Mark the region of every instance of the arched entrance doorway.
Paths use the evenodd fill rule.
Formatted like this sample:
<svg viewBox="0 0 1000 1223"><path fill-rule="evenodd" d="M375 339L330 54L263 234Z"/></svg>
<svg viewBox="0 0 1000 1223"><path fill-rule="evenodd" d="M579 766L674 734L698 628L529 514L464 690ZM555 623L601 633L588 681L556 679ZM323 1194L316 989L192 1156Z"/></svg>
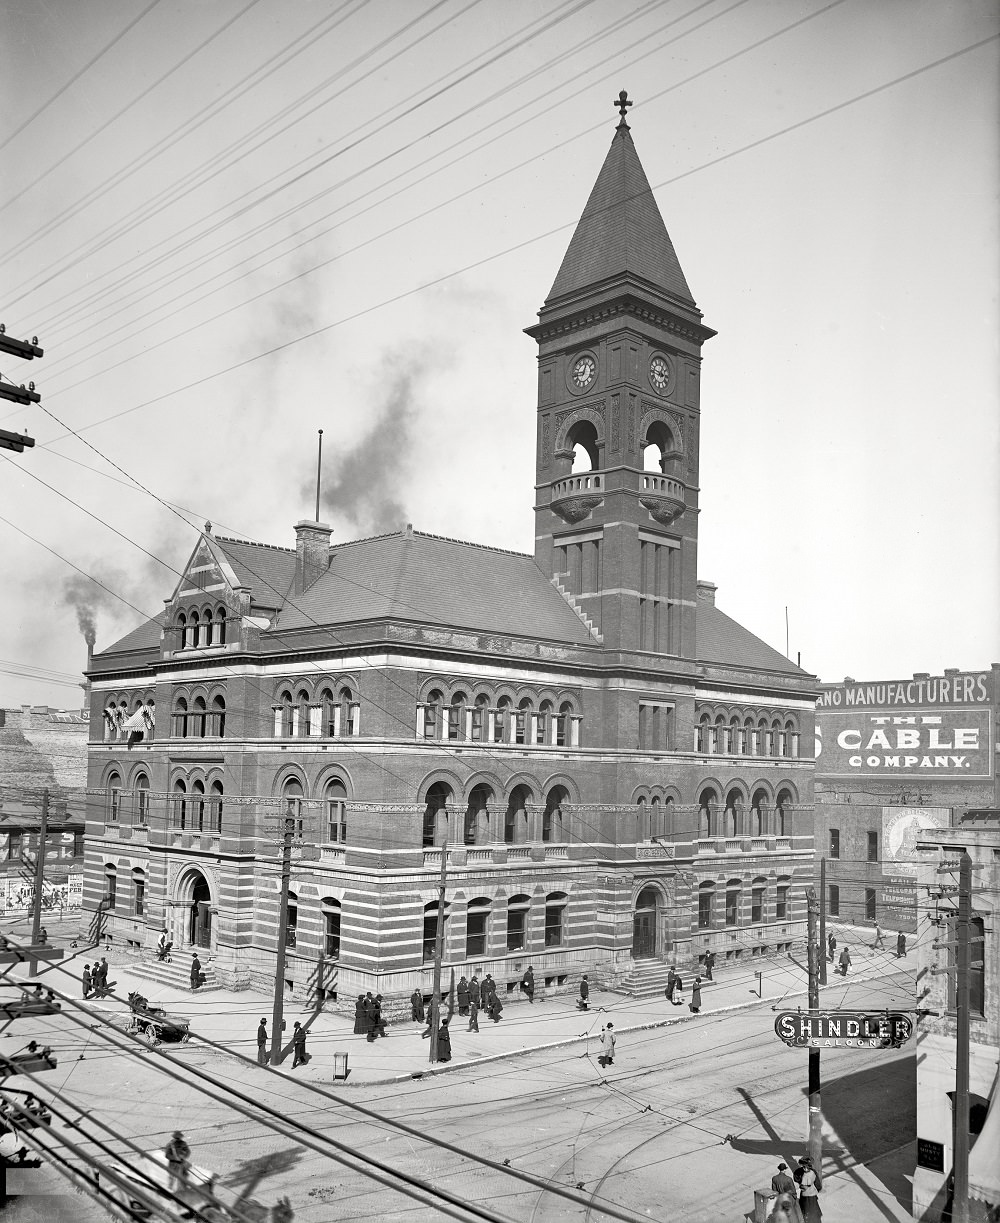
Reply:
<svg viewBox="0 0 1000 1223"><path fill-rule="evenodd" d="M634 959L648 959L656 957L656 926L658 894L654 887L646 887L640 893L636 901L633 922L633 934L632 955Z"/></svg>
<svg viewBox="0 0 1000 1223"><path fill-rule="evenodd" d="M191 869L185 873L180 883L178 900L183 916L183 939L186 944L201 948L210 948L212 936L212 902L210 886L204 875L198 869Z"/></svg>

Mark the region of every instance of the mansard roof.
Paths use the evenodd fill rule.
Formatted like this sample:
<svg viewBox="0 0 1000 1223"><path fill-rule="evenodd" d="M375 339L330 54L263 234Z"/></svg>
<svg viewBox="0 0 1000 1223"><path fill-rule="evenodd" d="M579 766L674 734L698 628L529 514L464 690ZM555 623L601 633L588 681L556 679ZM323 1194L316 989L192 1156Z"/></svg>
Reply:
<svg viewBox="0 0 1000 1223"><path fill-rule="evenodd" d="M580 645L597 645L585 622L545 577L531 556L409 530L334 546L329 570L280 614L275 628L280 632L319 625L386 619L513 635Z"/></svg>
<svg viewBox="0 0 1000 1223"><path fill-rule="evenodd" d="M624 276L647 282L694 307L694 300L637 153L627 124L623 120L616 130L612 143L545 303L548 307L554 301Z"/></svg>

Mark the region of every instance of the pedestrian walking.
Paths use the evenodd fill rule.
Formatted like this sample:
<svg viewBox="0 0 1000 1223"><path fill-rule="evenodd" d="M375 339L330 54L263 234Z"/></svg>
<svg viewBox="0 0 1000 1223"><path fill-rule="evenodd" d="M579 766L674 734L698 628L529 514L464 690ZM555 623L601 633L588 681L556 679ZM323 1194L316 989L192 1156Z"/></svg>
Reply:
<svg viewBox="0 0 1000 1223"><path fill-rule="evenodd" d="M530 964L521 980L520 985L521 991L527 994L529 1002L533 1004L533 999L535 990L533 968Z"/></svg>
<svg viewBox="0 0 1000 1223"><path fill-rule="evenodd" d="M259 1065L264 1066L268 1065L268 1058L266 1050L267 1041L268 1037L266 1025L266 1019L262 1017L257 1030L257 1059Z"/></svg>
<svg viewBox="0 0 1000 1223"><path fill-rule="evenodd" d="M457 996L459 1015L464 1016L468 1015L470 999L468 983L466 978L463 974L457 986Z"/></svg>
<svg viewBox="0 0 1000 1223"><path fill-rule="evenodd" d="M873 949L884 949L884 935L879 923L876 921L875 928L875 938L873 946Z"/></svg>
<svg viewBox="0 0 1000 1223"><path fill-rule="evenodd" d="M293 1060L292 1067L293 1069L301 1064L305 1064L308 1060L308 1056L306 1052L306 1032L299 1021L296 1021L293 1026L292 1045L293 1043Z"/></svg>
<svg viewBox="0 0 1000 1223"><path fill-rule="evenodd" d="M845 945L840 954L838 963L840 974L845 978L852 961L849 952L849 948Z"/></svg>
<svg viewBox="0 0 1000 1223"><path fill-rule="evenodd" d="M102 957L101 961L95 965L93 976L94 996L103 996L107 991L107 983L108 965L105 957Z"/></svg>
<svg viewBox="0 0 1000 1223"><path fill-rule="evenodd" d="M796 1194L796 1186L794 1180L788 1173L788 1165L781 1161L778 1165L776 1174L772 1176L771 1183L772 1190L778 1194L787 1193L794 1195Z"/></svg>
<svg viewBox="0 0 1000 1223"><path fill-rule="evenodd" d="M165 1153L169 1172L169 1184L168 1189L171 1193L176 1189L180 1189L186 1184L188 1171L190 1167L190 1149L181 1131L174 1131L172 1136L165 1149Z"/></svg>
<svg viewBox="0 0 1000 1223"><path fill-rule="evenodd" d="M901 931L897 934L896 953L896 957L901 958L905 957L907 953L906 942L906 935Z"/></svg>
<svg viewBox="0 0 1000 1223"><path fill-rule="evenodd" d="M478 1003L472 999L470 994L469 1013L469 1017L468 1032L479 1032L478 1018L479 1008Z"/></svg>
<svg viewBox="0 0 1000 1223"><path fill-rule="evenodd" d="M410 998L411 1006L411 1018L413 1022L424 1022L424 1008L422 995L417 987L415 988ZM364 1001L359 995L359 1003Z"/></svg>
<svg viewBox="0 0 1000 1223"><path fill-rule="evenodd" d="M692 988L691 1001L689 1005L691 1012L696 1014L700 1012L701 1004L701 980L700 976L696 976Z"/></svg>
<svg viewBox="0 0 1000 1223"><path fill-rule="evenodd" d="M675 979L673 995L673 1003L678 1006L682 1006L685 1000L684 995L684 985L682 977L678 974Z"/></svg>
<svg viewBox="0 0 1000 1223"><path fill-rule="evenodd" d="M674 1000L674 992L676 985L677 978L675 970L672 965L668 970L667 980L665 990L665 996L668 1003L673 1004Z"/></svg>
<svg viewBox="0 0 1000 1223"><path fill-rule="evenodd" d="M190 985L192 990L199 988L203 983L205 978L202 972L202 966L197 954L193 952L190 970Z"/></svg>
<svg viewBox="0 0 1000 1223"><path fill-rule="evenodd" d="M383 1002L382 994L375 997L369 1011L368 1041L372 1042L379 1036L386 1037L386 1022L383 1016L382 1006Z"/></svg>
<svg viewBox="0 0 1000 1223"><path fill-rule="evenodd" d="M365 1002L364 995L359 995L355 1004L354 1034L366 1034L367 1030L367 1018L365 1012Z"/></svg>
<svg viewBox="0 0 1000 1223"><path fill-rule="evenodd" d="M815 1169L811 1157L805 1155L798 1160L802 1174L799 1180L800 1192L799 1204L804 1223L819 1223L822 1219L822 1212L818 1199L818 1195L822 1188L822 1181Z"/></svg>
<svg viewBox="0 0 1000 1223"><path fill-rule="evenodd" d="M503 1003L494 989L490 995L490 1007L488 1013L490 1017L495 1024L500 1022L503 1009Z"/></svg>
<svg viewBox="0 0 1000 1223"><path fill-rule="evenodd" d="M446 1016L441 1022L438 1033L437 1060L440 1062L447 1062L451 1060L452 1056L452 1051L449 1027L449 1021Z"/></svg>
<svg viewBox="0 0 1000 1223"><path fill-rule="evenodd" d="M837 944L836 936L831 932L828 937L828 959L830 963L833 963L835 959Z"/></svg>
<svg viewBox="0 0 1000 1223"><path fill-rule="evenodd" d="M714 980L713 971L716 960L716 956L714 952L710 951L705 954L705 968L704 979L710 981Z"/></svg>
<svg viewBox="0 0 1000 1223"><path fill-rule="evenodd" d="M614 1063L616 1040L613 1028L613 1023L609 1022L601 1033L600 1039L602 1048L602 1051L598 1058L598 1062L602 1067L606 1067Z"/></svg>
<svg viewBox="0 0 1000 1223"><path fill-rule="evenodd" d="M470 1004L474 1001L477 1007L483 1006L481 987L478 976L474 974L469 983L469 990Z"/></svg>
<svg viewBox="0 0 1000 1223"><path fill-rule="evenodd" d="M589 1009L589 986L587 974L583 974L580 984L580 997L577 1005L579 1010L586 1011Z"/></svg>
<svg viewBox="0 0 1000 1223"><path fill-rule="evenodd" d="M85 964L82 974L82 995L84 999L88 999L93 989L93 981L91 973L90 964Z"/></svg>

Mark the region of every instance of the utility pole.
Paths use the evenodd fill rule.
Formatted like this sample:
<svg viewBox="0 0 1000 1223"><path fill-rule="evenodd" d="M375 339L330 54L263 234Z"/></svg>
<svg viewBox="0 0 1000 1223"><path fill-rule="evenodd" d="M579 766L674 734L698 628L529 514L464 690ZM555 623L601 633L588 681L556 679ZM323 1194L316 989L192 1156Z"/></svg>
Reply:
<svg viewBox="0 0 1000 1223"><path fill-rule="evenodd" d="M821 1179L822 1153L821 1070L819 1048L809 1048L808 1053L808 1133L807 1148L817 1175ZM808 1000L810 1013L819 1013L819 960L824 952L818 942L819 904L815 889L809 888L807 892L808 916L807 928L808 946Z"/></svg>
<svg viewBox="0 0 1000 1223"><path fill-rule="evenodd" d="M970 952L972 861L969 853L963 852L959 861L959 883L956 934L956 1082L953 1115L954 1182L952 1215L953 1223L969 1223L968 1167L969 1161L969 1081L970 1059Z"/></svg>
<svg viewBox="0 0 1000 1223"><path fill-rule="evenodd" d="M0 323L0 352L28 360L44 356L44 350L38 346L37 336L33 336L30 341L26 341L7 336L5 326ZM0 397L22 405L40 402L40 396L35 390L35 383L30 381L26 389L23 383L19 386L5 381L0 375ZM35 446L35 439L26 434L19 434L0 429L0 448L20 453Z"/></svg>
<svg viewBox="0 0 1000 1223"><path fill-rule="evenodd" d="M273 1067L279 1064L282 1043L285 956L288 921L288 898L290 882L291 852L296 820L294 811L290 804L285 814L282 842L282 861L275 981L273 1002L271 1042L269 1062Z"/></svg>
<svg viewBox="0 0 1000 1223"><path fill-rule="evenodd" d="M44 882L44 863L46 850L48 811L49 813L49 791L47 787L43 790L42 798L38 845L35 864L32 931L31 938L31 947L37 947L40 942L42 901Z"/></svg>
<svg viewBox="0 0 1000 1223"><path fill-rule="evenodd" d="M823 986L827 985L826 924L827 893L826 876L826 858L822 857L820 861L819 928L819 984Z"/></svg>
<svg viewBox="0 0 1000 1223"><path fill-rule="evenodd" d="M430 1039L429 1060L432 1064L438 1062L438 1036L440 1020L440 1003L441 981L444 942L445 900L447 863L447 833L442 841L438 896L438 902L435 938L435 951L431 1002L430 1007Z"/></svg>

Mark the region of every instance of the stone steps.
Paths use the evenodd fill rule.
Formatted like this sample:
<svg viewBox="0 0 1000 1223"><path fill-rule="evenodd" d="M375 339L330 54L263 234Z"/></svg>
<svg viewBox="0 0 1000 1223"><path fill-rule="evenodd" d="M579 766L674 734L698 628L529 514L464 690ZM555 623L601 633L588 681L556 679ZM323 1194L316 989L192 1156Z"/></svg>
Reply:
<svg viewBox="0 0 1000 1223"><path fill-rule="evenodd" d="M640 998L662 995L666 986L670 965L657 961L646 964L636 964L619 983L618 989L630 996Z"/></svg>
<svg viewBox="0 0 1000 1223"><path fill-rule="evenodd" d="M202 972L206 978L205 983L196 991L190 988L190 956L182 953L167 961L149 960L128 966L128 972L134 976L153 981L192 993L201 993L224 988L217 980L213 966L209 963L202 963Z"/></svg>

